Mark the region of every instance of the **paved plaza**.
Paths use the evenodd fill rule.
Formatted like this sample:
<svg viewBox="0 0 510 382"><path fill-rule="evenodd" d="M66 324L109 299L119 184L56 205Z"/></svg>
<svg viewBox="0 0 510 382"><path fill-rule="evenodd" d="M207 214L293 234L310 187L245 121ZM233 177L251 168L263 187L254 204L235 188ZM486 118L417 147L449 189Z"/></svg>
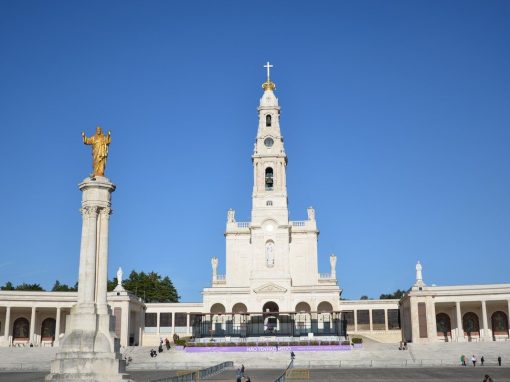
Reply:
<svg viewBox="0 0 510 382"><path fill-rule="evenodd" d="M311 369L309 381L350 381L367 382L390 381L397 382L412 381L416 382L435 381L448 381L481 382L485 373L490 375L495 382L510 381L510 369L493 367L465 367L444 367L442 368L397 369L389 368L375 368L323 369ZM0 373L0 382L43 382L46 372L9 373ZM281 374L282 370L266 369L246 370L253 382L272 382ZM175 375L172 371L131 371L131 376L137 382L144 382L154 379ZM223 373L207 379L213 381L235 381L235 369L227 369ZM299 379L290 379L297 382L304 381Z"/></svg>

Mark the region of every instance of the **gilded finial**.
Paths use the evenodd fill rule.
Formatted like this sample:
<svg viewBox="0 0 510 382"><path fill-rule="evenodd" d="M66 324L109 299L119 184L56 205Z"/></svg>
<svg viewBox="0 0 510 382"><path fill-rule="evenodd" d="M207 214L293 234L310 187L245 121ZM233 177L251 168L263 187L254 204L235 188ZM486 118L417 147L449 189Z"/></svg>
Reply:
<svg viewBox="0 0 510 382"><path fill-rule="evenodd" d="M270 80L270 68L274 67L274 65L271 65L268 61L264 66L267 70L267 81L262 84L262 87L265 91L270 90L275 90L276 86L275 83Z"/></svg>

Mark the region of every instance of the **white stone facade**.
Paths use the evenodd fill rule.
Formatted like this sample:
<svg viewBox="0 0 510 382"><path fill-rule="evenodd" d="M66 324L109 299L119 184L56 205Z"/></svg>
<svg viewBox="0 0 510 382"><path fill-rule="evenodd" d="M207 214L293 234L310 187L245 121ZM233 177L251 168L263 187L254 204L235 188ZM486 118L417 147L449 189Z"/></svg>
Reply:
<svg viewBox="0 0 510 382"><path fill-rule="evenodd" d="M217 275L218 258L212 258L213 272L212 286L203 290L204 313L211 313L213 306L226 312L235 312L235 307L250 312L263 312L264 303L275 302L280 312L295 312L297 304L304 303L309 305L311 311L317 311L320 303L328 302L334 311L339 311L339 297L341 292L336 277L336 256L331 258L331 269L323 273L319 273L317 243L319 233L313 208L308 208L308 219L303 221L290 221L289 217L286 178L287 159L280 127L280 107L272 86L266 86L258 108L259 120L255 145L252 157L253 165L253 186L251 220L247 222L238 222L235 218L235 211L228 210L225 235L226 241L226 275Z"/></svg>

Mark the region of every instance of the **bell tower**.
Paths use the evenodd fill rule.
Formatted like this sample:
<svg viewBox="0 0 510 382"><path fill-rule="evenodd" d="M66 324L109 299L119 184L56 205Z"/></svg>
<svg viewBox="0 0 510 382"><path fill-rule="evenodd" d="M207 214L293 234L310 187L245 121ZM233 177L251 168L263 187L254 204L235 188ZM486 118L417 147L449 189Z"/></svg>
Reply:
<svg viewBox="0 0 510 382"><path fill-rule="evenodd" d="M254 184L252 198L252 224L258 225L268 218L275 219L280 224L288 224L288 210L286 180L286 172L287 158L280 129L280 108L274 92L276 85L270 78L270 70L273 66L268 61L265 67L267 71L267 80L261 85L264 90L258 109L259 123L254 151L252 156L254 176Z"/></svg>

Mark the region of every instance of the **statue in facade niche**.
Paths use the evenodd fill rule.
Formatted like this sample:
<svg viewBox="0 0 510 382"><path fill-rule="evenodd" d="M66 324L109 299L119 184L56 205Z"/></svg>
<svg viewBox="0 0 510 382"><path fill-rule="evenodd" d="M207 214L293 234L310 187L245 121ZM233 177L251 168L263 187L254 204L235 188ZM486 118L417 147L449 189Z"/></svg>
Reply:
<svg viewBox="0 0 510 382"><path fill-rule="evenodd" d="M93 167L93 176L104 176L105 168L108 155L108 147L111 142L111 132L109 131L107 135L103 134L101 127L98 126L96 129L96 135L87 138L83 131L82 134L83 143L87 145L92 145Z"/></svg>

